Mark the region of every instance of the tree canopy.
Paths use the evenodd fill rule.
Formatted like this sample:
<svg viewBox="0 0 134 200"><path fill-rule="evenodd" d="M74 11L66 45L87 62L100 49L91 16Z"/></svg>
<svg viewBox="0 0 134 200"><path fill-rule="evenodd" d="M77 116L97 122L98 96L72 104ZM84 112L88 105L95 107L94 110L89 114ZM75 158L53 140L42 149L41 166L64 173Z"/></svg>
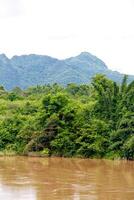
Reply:
<svg viewBox="0 0 134 200"><path fill-rule="evenodd" d="M91 84L87 85L78 85L73 83L63 87L57 84L41 86L31 87L25 90L21 90L18 86L8 93L1 85L0 90L0 151L5 154L11 152L20 155L27 155L31 152L37 152L42 156L52 156L50 155L71 157L73 156L91 158L111 158L134 159L134 81L128 84L127 81L127 75L123 77L122 84L118 84L115 82L106 78L105 76L100 74L95 76L92 80Z"/></svg>

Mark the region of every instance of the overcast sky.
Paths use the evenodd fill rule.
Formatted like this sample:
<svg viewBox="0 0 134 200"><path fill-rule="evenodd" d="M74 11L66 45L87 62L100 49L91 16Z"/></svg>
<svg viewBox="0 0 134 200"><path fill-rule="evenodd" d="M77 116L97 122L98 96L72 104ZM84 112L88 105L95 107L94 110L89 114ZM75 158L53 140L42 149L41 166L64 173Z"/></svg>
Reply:
<svg viewBox="0 0 134 200"><path fill-rule="evenodd" d="M48 55L59 58L64 58L76 55L83 51L87 51L102 59L110 68L125 73L134 74L134 0L0 0L0 53L4 53L9 57L16 55L35 53L38 54Z"/></svg>

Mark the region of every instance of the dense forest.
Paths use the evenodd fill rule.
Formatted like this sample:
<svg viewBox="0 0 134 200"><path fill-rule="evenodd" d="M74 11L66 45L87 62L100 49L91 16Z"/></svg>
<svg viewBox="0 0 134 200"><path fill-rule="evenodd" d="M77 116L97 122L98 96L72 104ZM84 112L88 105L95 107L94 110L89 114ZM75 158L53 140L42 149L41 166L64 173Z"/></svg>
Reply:
<svg viewBox="0 0 134 200"><path fill-rule="evenodd" d="M0 155L29 155L52 156L78 157L91 158L130 159L134 159L134 81L128 84L127 81L127 75L123 77L122 84L118 84L102 75L98 73L92 80L90 85L85 84L79 85L72 83L64 87L57 84L41 86L31 87L25 90L21 90L18 86L11 91L6 91L1 85L0 90Z"/></svg>

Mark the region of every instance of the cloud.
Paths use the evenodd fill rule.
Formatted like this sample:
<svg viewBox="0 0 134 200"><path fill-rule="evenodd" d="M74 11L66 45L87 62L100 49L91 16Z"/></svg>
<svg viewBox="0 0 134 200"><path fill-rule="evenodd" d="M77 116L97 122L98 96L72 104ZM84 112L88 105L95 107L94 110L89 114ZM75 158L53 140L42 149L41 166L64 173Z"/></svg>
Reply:
<svg viewBox="0 0 134 200"><path fill-rule="evenodd" d="M75 34L69 34L67 35L54 35L48 36L48 40L66 40L75 39L79 36Z"/></svg>
<svg viewBox="0 0 134 200"><path fill-rule="evenodd" d="M5 53L9 56L16 54L30 54L28 53L47 54L59 58L63 58L79 54L82 51L88 51L101 58L112 68L127 73L134 73L134 61L133 57L134 47L134 0L68 0L0 0L0 23L1 27L0 36L0 52Z"/></svg>
<svg viewBox="0 0 134 200"><path fill-rule="evenodd" d="M20 16L23 12L21 11L23 11L22 7L21 0L0 0L0 18L6 18Z"/></svg>

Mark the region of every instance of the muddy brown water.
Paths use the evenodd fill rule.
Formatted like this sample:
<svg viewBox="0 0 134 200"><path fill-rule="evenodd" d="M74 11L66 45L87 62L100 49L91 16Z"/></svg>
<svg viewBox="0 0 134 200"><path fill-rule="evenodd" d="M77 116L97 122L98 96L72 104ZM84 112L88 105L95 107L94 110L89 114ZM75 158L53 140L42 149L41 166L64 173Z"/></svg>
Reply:
<svg viewBox="0 0 134 200"><path fill-rule="evenodd" d="M65 200L130 200L134 200L134 161L116 161L102 160L80 159L54 158L21 157L0 157L0 200Z"/></svg>

